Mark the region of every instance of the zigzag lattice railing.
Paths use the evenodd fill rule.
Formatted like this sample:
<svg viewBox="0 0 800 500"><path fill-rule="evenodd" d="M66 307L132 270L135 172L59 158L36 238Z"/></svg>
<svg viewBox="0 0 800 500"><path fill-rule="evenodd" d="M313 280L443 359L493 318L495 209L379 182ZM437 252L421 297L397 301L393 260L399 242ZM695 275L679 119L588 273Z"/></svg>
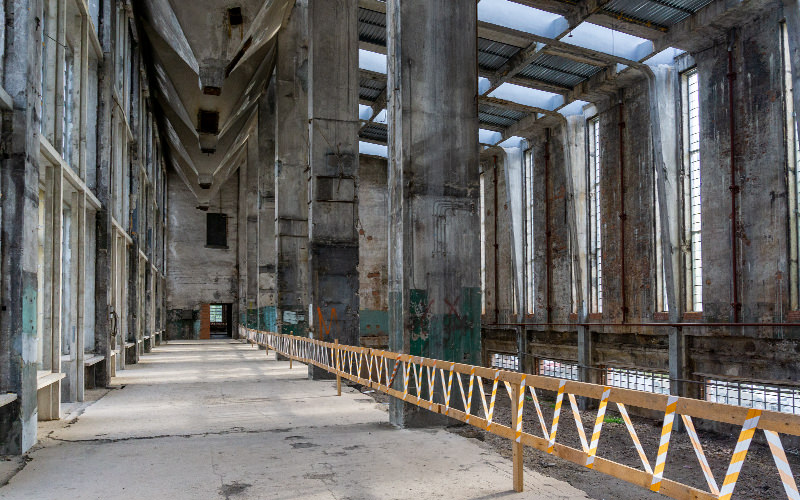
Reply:
<svg viewBox="0 0 800 500"><path fill-rule="evenodd" d="M730 499L754 434L759 429L764 431L788 500L800 500L800 495L780 439L779 434L800 436L800 416L691 399L462 364L385 351L240 328L240 335L251 343L260 345L300 362L314 365L329 372L431 411L441 414L514 441L514 489L522 491L522 446L529 446L650 490L678 499ZM722 484L718 484L710 468L693 424L693 417L742 426L738 441ZM677 415L682 419L708 486L706 491L663 477L674 421ZM636 469L598 456L598 448L606 409L611 402L617 407L639 456L644 470ZM655 464L649 462L626 410L629 406L664 412L662 433ZM582 449L573 448L557 442L559 419L565 397L575 417ZM575 396L599 400L599 408L590 439L586 439ZM511 399L512 413L511 427L493 421L497 391L502 385ZM522 429L526 392L530 394L542 435ZM544 420L536 390L556 392L554 416L550 425ZM491 395L488 403L484 383L491 384Z"/></svg>

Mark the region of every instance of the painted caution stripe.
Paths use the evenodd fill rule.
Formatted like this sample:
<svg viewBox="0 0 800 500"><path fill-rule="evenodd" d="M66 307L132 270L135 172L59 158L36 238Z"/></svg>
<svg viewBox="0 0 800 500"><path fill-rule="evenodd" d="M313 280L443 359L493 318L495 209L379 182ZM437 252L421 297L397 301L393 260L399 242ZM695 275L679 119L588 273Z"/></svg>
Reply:
<svg viewBox="0 0 800 500"><path fill-rule="evenodd" d="M767 440L788 499L791 500L800 500L800 494L785 453L779 435L775 431L764 430L765 436Z"/></svg>
<svg viewBox="0 0 800 500"><path fill-rule="evenodd" d="M428 409L431 410L433 409L433 405L434 393L436 379L435 374L436 376L436 368L432 369L429 365L427 368L428 388L429 396L428 405Z"/></svg>
<svg viewBox="0 0 800 500"><path fill-rule="evenodd" d="M401 355L398 354L392 373L391 377L388 382L387 387L391 388L395 379L396 375L401 364Z"/></svg>
<svg viewBox="0 0 800 500"><path fill-rule="evenodd" d="M530 393L535 407L540 424L542 432L542 436L546 439L548 436L547 426L544 419L535 389L533 386L529 386Z"/></svg>
<svg viewBox="0 0 800 500"><path fill-rule="evenodd" d="M711 493L715 495L719 495L719 488L708 463L698 436L690 416L686 415L681 415L681 417L687 432L704 475Z"/></svg>
<svg viewBox="0 0 800 500"><path fill-rule="evenodd" d="M760 409L749 409L744 423L727 472L722 486L720 490L720 500L729 500L731 498L743 464L756 429L762 412Z"/></svg>
<svg viewBox="0 0 800 500"><path fill-rule="evenodd" d="M611 387L604 387L600 402L591 440L589 447L587 460L585 464L587 468L593 468L595 456L596 456L600 436L604 420L609 397L610 397Z"/></svg>
<svg viewBox="0 0 800 500"><path fill-rule="evenodd" d="M570 402L571 409L582 447L583 451L588 455L589 446L586 439L585 430L583 426L582 420L577 404L575 396L572 394L568 394L568 398Z"/></svg>
<svg viewBox="0 0 800 500"><path fill-rule="evenodd" d="M446 385L445 402L445 415L449 415L449 404L451 399L451 395L452 385L455 367L455 363L451 363L448 380ZM440 370L440 375L441 373L443 388L445 385L444 374L444 370Z"/></svg>
<svg viewBox="0 0 800 500"><path fill-rule="evenodd" d="M644 468L646 472L652 475L653 472L648 459L646 455L633 425L625 407L623 403L616 403L621 416L622 417L631 438L642 462Z"/></svg>
<svg viewBox="0 0 800 500"><path fill-rule="evenodd" d="M566 380L560 380L552 424L548 445L547 452L552 454L556 438L558 425L565 387Z"/></svg>
<svg viewBox="0 0 800 500"><path fill-rule="evenodd" d="M669 448L671 433L673 428L674 418L677 406L678 396L669 396L668 398L662 430L661 438L654 470L652 482L650 487L651 491L658 492L661 487L667 454Z"/></svg>
<svg viewBox="0 0 800 500"><path fill-rule="evenodd" d="M487 429L489 429L492 424L492 421L496 396L498 385L500 371L495 371L492 390L491 399L489 410L487 417Z"/></svg>
<svg viewBox="0 0 800 500"><path fill-rule="evenodd" d="M518 394L517 409L516 424L515 442L521 443L522 428L523 418L523 406L525 398L526 375L524 373L521 380Z"/></svg>

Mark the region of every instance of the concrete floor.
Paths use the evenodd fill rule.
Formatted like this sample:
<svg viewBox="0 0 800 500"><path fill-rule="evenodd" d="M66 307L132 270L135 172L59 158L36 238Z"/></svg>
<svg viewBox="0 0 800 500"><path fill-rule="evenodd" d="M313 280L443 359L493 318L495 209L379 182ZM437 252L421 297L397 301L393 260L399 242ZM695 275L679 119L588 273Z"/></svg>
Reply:
<svg viewBox="0 0 800 500"><path fill-rule="evenodd" d="M40 425L40 443L29 454L29 463L0 490L1 499L227 499L327 499L452 498L456 499L523 498L549 499L586 498L585 494L566 484L526 469L526 494L511 492L511 462L478 446L475 442L442 430L400 430L389 426L386 408L350 387L338 398L333 381L307 381L305 366L298 364L290 371L287 364L249 346L229 341L175 342L160 347L113 381L117 388L100 394L96 401L70 407L70 414L60 422Z"/></svg>

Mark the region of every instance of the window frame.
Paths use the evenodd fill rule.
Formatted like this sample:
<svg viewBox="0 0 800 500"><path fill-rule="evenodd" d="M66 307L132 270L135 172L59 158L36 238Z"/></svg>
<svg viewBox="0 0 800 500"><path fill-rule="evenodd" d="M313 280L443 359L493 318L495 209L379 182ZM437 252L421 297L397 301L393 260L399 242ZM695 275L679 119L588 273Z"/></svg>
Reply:
<svg viewBox="0 0 800 500"><path fill-rule="evenodd" d="M587 215L587 245L589 301L589 313L594 314L603 314L603 292L602 219L602 188L601 184L602 176L602 154L600 138L600 124L599 115L586 119L587 147L587 187L586 191Z"/></svg>
<svg viewBox="0 0 800 500"><path fill-rule="evenodd" d="M702 234L702 168L701 147L700 76L697 68L693 67L681 73L681 95L682 105L681 114L683 163L682 167L683 191L682 201L683 209L683 223L686 312L703 313ZM696 142L691 138L696 136ZM692 107L696 102L696 108Z"/></svg>

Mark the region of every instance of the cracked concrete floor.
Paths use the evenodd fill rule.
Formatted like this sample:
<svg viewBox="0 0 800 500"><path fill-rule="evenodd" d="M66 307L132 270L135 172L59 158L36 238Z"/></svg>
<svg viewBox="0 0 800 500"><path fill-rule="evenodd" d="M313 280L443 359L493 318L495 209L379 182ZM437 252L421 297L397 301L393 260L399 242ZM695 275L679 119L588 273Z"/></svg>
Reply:
<svg viewBox="0 0 800 500"><path fill-rule="evenodd" d="M342 397L336 397L334 381L308 381L306 367L296 362L294 369L257 349L234 341L185 341L161 346L112 381L117 388L101 394L96 401L70 407L65 420L40 425L41 442L28 454L28 463L0 491L1 499L220 499L340 499L445 498L482 499L511 497L545 499L587 498L584 493L562 482L526 469L525 494L511 492L511 462L469 440L443 430L403 430L390 427L385 407L352 388L344 388Z"/></svg>

